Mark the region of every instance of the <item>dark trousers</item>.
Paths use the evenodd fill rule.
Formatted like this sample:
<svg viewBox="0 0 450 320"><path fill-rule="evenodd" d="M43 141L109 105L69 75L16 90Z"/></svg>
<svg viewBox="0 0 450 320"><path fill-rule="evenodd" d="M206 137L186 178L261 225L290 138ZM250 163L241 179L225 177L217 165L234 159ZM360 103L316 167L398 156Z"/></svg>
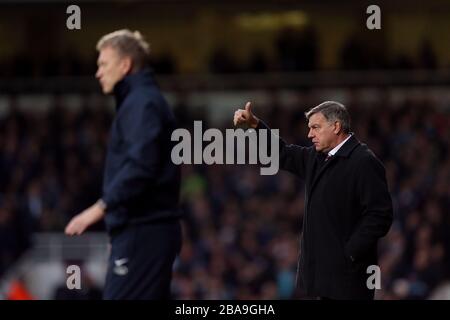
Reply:
<svg viewBox="0 0 450 320"><path fill-rule="evenodd" d="M104 300L156 300L170 298L170 285L172 277L172 270L174 261L181 249L181 227L179 221L170 221L151 224L143 224L131 225L111 238L111 252L108 263L108 267L103 295Z"/></svg>

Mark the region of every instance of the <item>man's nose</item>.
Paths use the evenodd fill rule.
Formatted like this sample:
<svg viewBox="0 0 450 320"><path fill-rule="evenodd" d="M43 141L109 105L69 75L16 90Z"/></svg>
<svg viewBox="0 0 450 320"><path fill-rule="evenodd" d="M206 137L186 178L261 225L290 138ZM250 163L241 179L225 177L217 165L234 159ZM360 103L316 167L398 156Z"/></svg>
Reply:
<svg viewBox="0 0 450 320"><path fill-rule="evenodd" d="M311 129L308 133L308 138L313 138L313 135Z"/></svg>
<svg viewBox="0 0 450 320"><path fill-rule="evenodd" d="M95 76L98 80L100 77L100 70L97 70L97 71L95 75Z"/></svg>

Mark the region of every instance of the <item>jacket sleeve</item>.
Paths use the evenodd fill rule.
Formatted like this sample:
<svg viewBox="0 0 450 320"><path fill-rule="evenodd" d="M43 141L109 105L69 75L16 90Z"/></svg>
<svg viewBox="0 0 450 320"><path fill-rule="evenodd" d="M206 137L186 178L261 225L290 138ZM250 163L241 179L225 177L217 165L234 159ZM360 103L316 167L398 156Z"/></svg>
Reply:
<svg viewBox="0 0 450 320"><path fill-rule="evenodd" d="M108 210L112 209L138 195L144 190L149 180L155 179L161 162L160 151L160 138L163 125L162 118L155 105L150 103L146 105L138 105L134 106L133 113L129 115L124 122L124 138L127 152L125 162L104 193L102 199L105 203Z"/></svg>
<svg viewBox="0 0 450 320"><path fill-rule="evenodd" d="M306 165L307 161L311 148L290 144L288 144L280 137L271 132L269 127L261 120L260 120L256 129L256 130L265 129L272 133L267 135L268 139L267 143L269 151L271 144L271 139L276 138L279 142L279 160L280 168L287 171L299 176L301 179L305 179L306 173Z"/></svg>
<svg viewBox="0 0 450 320"><path fill-rule="evenodd" d="M388 189L385 172L385 168L375 156L371 155L363 158L358 165L356 182L356 188L360 204L363 209L360 220L355 230L347 243L346 248L347 253L352 260L357 260L376 244L378 239L386 235L390 228L393 220L393 212L392 201Z"/></svg>

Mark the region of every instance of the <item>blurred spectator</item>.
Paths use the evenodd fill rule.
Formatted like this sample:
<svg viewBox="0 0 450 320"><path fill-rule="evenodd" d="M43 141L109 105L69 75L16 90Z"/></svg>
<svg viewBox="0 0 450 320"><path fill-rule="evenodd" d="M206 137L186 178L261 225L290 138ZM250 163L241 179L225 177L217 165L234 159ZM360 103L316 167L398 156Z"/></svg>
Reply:
<svg viewBox="0 0 450 320"><path fill-rule="evenodd" d="M6 297L7 300L34 300L35 298L31 294L25 284L23 280L24 279L16 279L11 282L9 290Z"/></svg>
<svg viewBox="0 0 450 320"><path fill-rule="evenodd" d="M251 54L250 57L248 65L248 72L253 73L262 73L267 71L268 69L268 62L266 57L263 51L259 49L254 49Z"/></svg>
<svg viewBox="0 0 450 320"><path fill-rule="evenodd" d="M317 69L317 60L319 57L318 41L316 31L313 26L308 26L299 30L292 28L283 29L275 41L275 47L277 51L281 71L311 71Z"/></svg>
<svg viewBox="0 0 450 320"><path fill-rule="evenodd" d="M422 43L419 49L419 67L425 69L435 69L437 66L437 58L431 43L428 39L425 39Z"/></svg>
<svg viewBox="0 0 450 320"><path fill-rule="evenodd" d="M156 74L174 74L177 70L176 62L175 60L170 53L171 52L166 52L156 57L152 57L151 65L154 70Z"/></svg>
<svg viewBox="0 0 450 320"><path fill-rule="evenodd" d="M216 48L212 53L209 62L209 68L210 72L215 73L221 74L228 73L234 73L239 71L238 65L231 53L227 49L223 48Z"/></svg>

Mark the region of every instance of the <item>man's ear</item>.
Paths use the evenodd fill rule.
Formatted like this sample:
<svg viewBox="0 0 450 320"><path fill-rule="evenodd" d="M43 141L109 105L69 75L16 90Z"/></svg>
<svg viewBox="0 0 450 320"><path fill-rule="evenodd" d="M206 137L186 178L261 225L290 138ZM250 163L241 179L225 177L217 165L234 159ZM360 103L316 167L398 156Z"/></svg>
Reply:
<svg viewBox="0 0 450 320"><path fill-rule="evenodd" d="M334 132L337 136L342 130L342 127L340 122L339 121L335 121L335 127Z"/></svg>
<svg viewBox="0 0 450 320"><path fill-rule="evenodd" d="M121 64L121 68L124 75L131 73L132 67L132 61L131 57L127 56L126 56L122 58Z"/></svg>

